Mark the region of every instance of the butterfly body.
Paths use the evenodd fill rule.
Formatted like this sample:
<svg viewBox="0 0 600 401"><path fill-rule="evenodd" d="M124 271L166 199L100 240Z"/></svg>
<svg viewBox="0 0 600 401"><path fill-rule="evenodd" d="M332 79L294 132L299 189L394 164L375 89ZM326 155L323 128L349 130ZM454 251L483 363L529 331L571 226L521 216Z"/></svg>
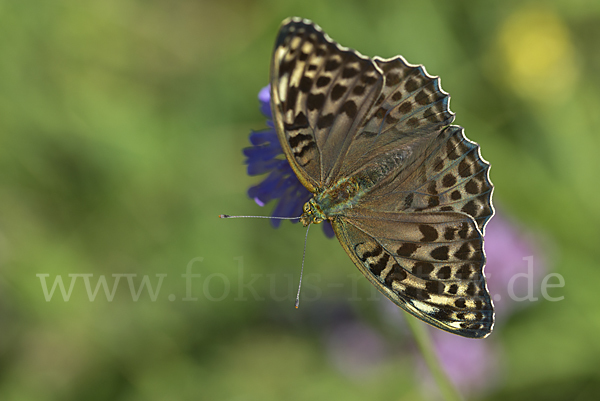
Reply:
<svg viewBox="0 0 600 401"><path fill-rule="evenodd" d="M484 275L483 229L493 214L491 199L493 187L488 177L489 165L480 155L479 146L466 138L461 127L450 124L455 117L449 109L449 95L441 89L438 78L428 75L422 66L409 65L400 55L391 59L369 58L337 44L310 21L293 18L283 22L276 41L271 70L271 107L278 136L287 159L301 183L315 195L305 204L301 222L305 225L330 220L341 245L364 276L393 302L411 314L441 329L464 336L478 338L487 336L493 328L494 314Z"/></svg>

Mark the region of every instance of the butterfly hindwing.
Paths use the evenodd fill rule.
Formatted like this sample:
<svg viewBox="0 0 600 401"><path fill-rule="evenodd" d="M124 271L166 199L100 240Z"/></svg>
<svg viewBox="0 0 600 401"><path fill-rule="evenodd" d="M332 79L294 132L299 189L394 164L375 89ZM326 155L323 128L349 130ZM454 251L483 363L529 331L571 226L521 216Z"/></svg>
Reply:
<svg viewBox="0 0 600 401"><path fill-rule="evenodd" d="M357 209L348 215L334 220L334 228L340 241L359 270L385 295L404 310L437 327L453 333L475 338L485 337L491 332L494 321L493 307L487 290L483 273L485 262L482 237L473 219L461 213L430 213L426 212L410 214L392 213L373 213ZM447 233L453 233L450 239Z"/></svg>
<svg viewBox="0 0 600 401"><path fill-rule="evenodd" d="M379 94L383 79L380 72L373 61L352 50L340 47L310 21L293 18L283 22L276 41L271 68L271 101L275 125L286 156L302 182L313 192L324 184L349 147L352 136Z"/></svg>
<svg viewBox="0 0 600 401"><path fill-rule="evenodd" d="M494 213L491 201L493 186L489 178L490 164L480 156L479 146L465 137L463 128L458 126L448 126L422 151L419 158L415 159L410 166L406 166L392 179L383 182L361 200L361 206L375 211L388 212L404 212L404 213L425 211L452 212L462 212L474 218L479 229L483 234L485 225Z"/></svg>

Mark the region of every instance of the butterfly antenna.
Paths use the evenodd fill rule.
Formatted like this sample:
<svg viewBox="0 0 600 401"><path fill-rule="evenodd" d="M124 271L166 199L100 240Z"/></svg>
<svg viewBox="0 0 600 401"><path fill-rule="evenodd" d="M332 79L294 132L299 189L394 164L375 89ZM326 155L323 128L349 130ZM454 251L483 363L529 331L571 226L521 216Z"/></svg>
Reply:
<svg viewBox="0 0 600 401"><path fill-rule="evenodd" d="M302 216L294 217L283 217L263 216L234 216L223 214L221 214L220 216L219 214L219 218L225 219L226 218L255 218L272 219L287 220L291 220L300 219L301 217Z"/></svg>
<svg viewBox="0 0 600 401"><path fill-rule="evenodd" d="M299 298L301 289L303 273L304 263L305 261L306 249L308 234L311 224L309 224L306 232L304 246L302 262L300 278L299 286L295 303L296 310L299 306Z"/></svg>

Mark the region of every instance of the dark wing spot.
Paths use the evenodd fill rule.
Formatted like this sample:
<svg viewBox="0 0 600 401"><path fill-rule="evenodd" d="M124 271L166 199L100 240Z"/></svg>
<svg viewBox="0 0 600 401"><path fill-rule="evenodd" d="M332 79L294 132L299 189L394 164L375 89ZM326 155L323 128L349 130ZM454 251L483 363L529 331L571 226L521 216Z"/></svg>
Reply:
<svg viewBox="0 0 600 401"><path fill-rule="evenodd" d="M342 78L351 78L355 76L359 73L359 70L356 69L351 67L346 67L342 72Z"/></svg>
<svg viewBox="0 0 600 401"><path fill-rule="evenodd" d="M315 110L319 110L323 108L325 101L325 95L321 93L319 94L314 94L312 93L308 95L307 100L307 107L309 111Z"/></svg>
<svg viewBox="0 0 600 401"><path fill-rule="evenodd" d="M332 113L319 117L317 124L317 128L321 129L328 128L332 125L335 118L333 114L334 113Z"/></svg>
<svg viewBox="0 0 600 401"><path fill-rule="evenodd" d="M471 166L470 162L466 159L463 159L459 164L459 173L461 177L465 178L470 176L471 174Z"/></svg>
<svg viewBox="0 0 600 401"><path fill-rule="evenodd" d="M430 196L428 200L428 207L435 207L439 205L440 204L438 196Z"/></svg>
<svg viewBox="0 0 600 401"><path fill-rule="evenodd" d="M436 172L440 172L444 167L444 163L442 159L439 156L435 158L434 165L434 171Z"/></svg>
<svg viewBox="0 0 600 401"><path fill-rule="evenodd" d="M365 74L361 76L361 81L368 85L372 85L373 84L377 81L377 77L375 75Z"/></svg>
<svg viewBox="0 0 600 401"><path fill-rule="evenodd" d="M452 141L448 141L447 144L447 157L452 160L454 160L458 158L459 156L458 152L457 154L456 148L453 142Z"/></svg>
<svg viewBox="0 0 600 401"><path fill-rule="evenodd" d="M451 319L451 312L447 310L441 309L437 311L432 315L437 319L443 321L450 321Z"/></svg>
<svg viewBox="0 0 600 401"><path fill-rule="evenodd" d="M472 179L465 185L465 189L467 193L472 194L478 194L479 192L479 187L475 180L473 179Z"/></svg>
<svg viewBox="0 0 600 401"><path fill-rule="evenodd" d="M366 87L361 85L360 85L353 87L353 94L357 95L361 96L360 95L364 94Z"/></svg>
<svg viewBox="0 0 600 401"><path fill-rule="evenodd" d="M299 152L295 150L294 151L295 156L299 158L303 157L305 153L314 148L316 148L316 145L314 141L312 141L303 145Z"/></svg>
<svg viewBox="0 0 600 401"><path fill-rule="evenodd" d="M334 102L338 100L343 96L347 89L348 88L340 84L336 84L333 88L331 94L331 98Z"/></svg>
<svg viewBox="0 0 600 401"><path fill-rule="evenodd" d="M448 226L448 227L445 228L444 233L444 238L449 241L450 241L454 240L455 234L457 230L456 228Z"/></svg>
<svg viewBox="0 0 600 401"><path fill-rule="evenodd" d="M412 110L412 103L409 101L404 101L398 108L398 109L401 113L406 114L410 113Z"/></svg>
<svg viewBox="0 0 600 401"><path fill-rule="evenodd" d="M472 270L469 264L463 264L458 270L456 273L455 277L458 279L465 279L463 280L469 279L472 273Z"/></svg>
<svg viewBox="0 0 600 401"><path fill-rule="evenodd" d="M447 279L451 277L451 270L450 266L444 266L440 268L437 273L437 277L440 279Z"/></svg>
<svg viewBox="0 0 600 401"><path fill-rule="evenodd" d="M396 73L390 73L386 75L386 86L393 86L397 85L400 81L400 75Z"/></svg>
<svg viewBox="0 0 600 401"><path fill-rule="evenodd" d="M291 108L295 108L298 92L298 88L293 86L288 89L287 98L285 103L286 107L286 110Z"/></svg>
<svg viewBox="0 0 600 401"><path fill-rule="evenodd" d="M481 300L478 300L475 302L475 306L476 310L492 310L491 304L489 303L485 303Z"/></svg>
<svg viewBox="0 0 600 401"><path fill-rule="evenodd" d="M327 61L325 65L325 71L331 71L335 70L340 67L341 63L338 61L334 59L331 59Z"/></svg>
<svg viewBox="0 0 600 401"><path fill-rule="evenodd" d="M413 92L418 88L418 84L416 80L412 78L409 78L406 83L405 85L405 89L409 92Z"/></svg>
<svg viewBox="0 0 600 401"><path fill-rule="evenodd" d="M403 243L397 250L396 252L398 256L405 257L409 257L421 246L413 243Z"/></svg>
<svg viewBox="0 0 600 401"><path fill-rule="evenodd" d="M452 200L460 200L462 197L460 191L456 190L452 192L451 197Z"/></svg>
<svg viewBox="0 0 600 401"><path fill-rule="evenodd" d="M444 187L449 188L455 185L456 181L456 179L454 175L450 173L444 176L442 180L442 183Z"/></svg>
<svg viewBox="0 0 600 401"><path fill-rule="evenodd" d="M392 125L398 122L399 120L399 119L394 117L390 114L388 114L385 119L385 122L388 124Z"/></svg>
<svg viewBox="0 0 600 401"><path fill-rule="evenodd" d="M428 281L426 284L426 289L428 293L433 294L439 295L443 294L445 287L443 283L436 281Z"/></svg>
<svg viewBox="0 0 600 401"><path fill-rule="evenodd" d="M327 85L331 82L331 78L326 76L322 76L317 79L316 84L317 88L321 88Z"/></svg>
<svg viewBox="0 0 600 401"><path fill-rule="evenodd" d="M454 253L454 257L461 260L469 260L471 255L471 248L469 243L463 243L463 245Z"/></svg>
<svg viewBox="0 0 600 401"><path fill-rule="evenodd" d="M429 121L429 122L434 123L434 124L438 122L437 113L433 112L432 109L427 109L423 115L423 117Z"/></svg>
<svg viewBox="0 0 600 401"><path fill-rule="evenodd" d="M425 290L410 286L407 286L404 292L407 296L417 300L427 300L430 298L426 291Z"/></svg>
<svg viewBox="0 0 600 401"><path fill-rule="evenodd" d="M431 274L434 269L434 265L433 264L429 262L420 261L416 263L415 264L413 268L412 273L419 278L424 279L430 279Z"/></svg>
<svg viewBox="0 0 600 401"><path fill-rule="evenodd" d="M469 227L468 223L463 223L462 222L460 231L458 233L460 238L463 239L467 239L467 238L469 231Z"/></svg>
<svg viewBox="0 0 600 401"><path fill-rule="evenodd" d="M283 62L280 64L279 75L280 77L286 74L292 73L290 72L294 70L294 69L296 65L296 58L292 59L288 62Z"/></svg>
<svg viewBox="0 0 600 401"><path fill-rule="evenodd" d="M475 201L473 200L472 200L465 204L461 210L465 213L470 215L474 217L477 217L478 208Z"/></svg>
<svg viewBox="0 0 600 401"><path fill-rule="evenodd" d="M461 154L468 152L470 148L463 140L461 140L458 145L459 150ZM472 156L472 153L471 154Z"/></svg>
<svg viewBox="0 0 600 401"><path fill-rule="evenodd" d="M435 259L438 260L448 260L449 256L449 247L447 246L440 246L431 251L430 255Z"/></svg>
<svg viewBox="0 0 600 401"><path fill-rule="evenodd" d="M299 129L308 127L309 123L307 118L301 110L296 116L293 123L291 124L284 123L284 128L289 131L297 130ZM301 135L297 135L292 138L296 138L302 135L301 133ZM306 136L311 137L308 135L304 135ZM296 145L295 145L291 147L298 146ZM290 145L291 143L291 138L290 140Z"/></svg>
<svg viewBox="0 0 600 401"><path fill-rule="evenodd" d="M306 93L310 92L313 83L312 79L308 78L307 76L303 76L300 81L299 87L300 91Z"/></svg>
<svg viewBox="0 0 600 401"><path fill-rule="evenodd" d="M391 97L393 101L397 101L401 100L403 96L402 92L398 89L393 93L392 97Z"/></svg>
<svg viewBox="0 0 600 401"><path fill-rule="evenodd" d="M308 140L312 141L312 136L308 134L304 134L300 133L298 134L290 137L288 141L290 145L290 147L294 148L298 146L302 141Z"/></svg>
<svg viewBox="0 0 600 401"><path fill-rule="evenodd" d="M458 291L458 285L456 284L452 284L448 289L448 291L447 292L452 295L456 295Z"/></svg>
<svg viewBox="0 0 600 401"><path fill-rule="evenodd" d="M399 264L395 263L392 267L390 271L387 275L385 279L385 285L391 288L392 282L395 281L402 281L407 278L407 274L406 272Z"/></svg>
<svg viewBox="0 0 600 401"><path fill-rule="evenodd" d="M423 106L428 104L429 102L429 94L425 91L427 90L423 89L415 96L415 100L418 104L423 105Z"/></svg>
<svg viewBox="0 0 600 401"><path fill-rule="evenodd" d="M370 263L369 266L371 271L374 275L378 276L380 275L382 270L386 267L387 263L389 260L390 256L388 253L384 253L382 257L376 262L378 263Z"/></svg>
<svg viewBox="0 0 600 401"><path fill-rule="evenodd" d="M483 256L481 248L479 246L479 242L477 241L472 241L471 244L473 248L473 253L470 259L470 260L477 261L481 261L483 260Z"/></svg>
<svg viewBox="0 0 600 401"><path fill-rule="evenodd" d="M437 185L435 181L433 181L429 184L428 188L428 192L433 195L437 195L438 193L437 189Z"/></svg>
<svg viewBox="0 0 600 401"><path fill-rule="evenodd" d="M476 287L475 283L471 282L470 282L466 290L466 294L470 296L474 296L476 293Z"/></svg>
<svg viewBox="0 0 600 401"><path fill-rule="evenodd" d="M344 104L341 109L341 111L347 114L349 118L354 119L356 116L357 112L357 108L356 104L353 100L349 100L344 103Z"/></svg>
<svg viewBox="0 0 600 401"><path fill-rule="evenodd" d="M420 224L422 225L419 225L419 229L424 237L419 241L424 242L431 242L435 241L438 237L438 233L436 229L432 226L424 224Z"/></svg>
<svg viewBox="0 0 600 401"><path fill-rule="evenodd" d="M466 302L464 298L460 298L455 301L455 305L457 308L461 308L461 309L466 307Z"/></svg>
<svg viewBox="0 0 600 401"><path fill-rule="evenodd" d="M420 125L419 120L419 119L415 117L411 117L407 122L407 125L410 127L414 128Z"/></svg>
<svg viewBox="0 0 600 401"><path fill-rule="evenodd" d="M379 245L378 245L371 251L364 252L362 256L359 256L362 261L364 262L370 257L375 257L379 255L383 252L383 248ZM356 251L356 246L355 248L355 253Z"/></svg>

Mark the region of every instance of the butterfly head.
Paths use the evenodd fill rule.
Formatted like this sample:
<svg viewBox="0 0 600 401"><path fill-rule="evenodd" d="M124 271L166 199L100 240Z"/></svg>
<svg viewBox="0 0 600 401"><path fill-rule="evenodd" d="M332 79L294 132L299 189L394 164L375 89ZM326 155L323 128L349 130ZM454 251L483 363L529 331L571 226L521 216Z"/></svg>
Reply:
<svg viewBox="0 0 600 401"><path fill-rule="evenodd" d="M323 222L326 218L318 204L313 198L304 204L302 217L300 217L300 221L305 227L312 223L319 224Z"/></svg>

